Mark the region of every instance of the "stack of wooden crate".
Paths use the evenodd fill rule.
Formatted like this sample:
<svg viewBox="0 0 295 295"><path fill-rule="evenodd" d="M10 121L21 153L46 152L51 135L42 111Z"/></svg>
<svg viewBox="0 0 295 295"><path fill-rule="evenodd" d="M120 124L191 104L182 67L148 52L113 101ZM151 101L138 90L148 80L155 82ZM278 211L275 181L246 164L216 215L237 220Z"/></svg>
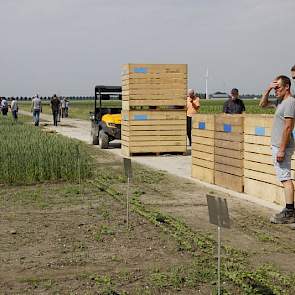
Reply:
<svg viewBox="0 0 295 295"><path fill-rule="evenodd" d="M139 153L156 153L175 152L186 153L186 104L187 82L187 65L165 64L128 64L123 66L122 81L122 129L121 133L122 153L127 156Z"/></svg>
<svg viewBox="0 0 295 295"><path fill-rule="evenodd" d="M270 141L273 115L246 115L244 123L245 126L244 131L244 150L245 148L244 157L244 187L245 185L244 191L249 194L263 199L269 201L281 204L284 204L284 198L283 189L281 183L277 180L273 163L271 151L271 143ZM292 167L294 164L294 160L292 160Z"/></svg>
<svg viewBox="0 0 295 295"><path fill-rule="evenodd" d="M229 115L225 114L215 116L215 141L214 139L215 153L214 165L215 171L215 184L240 192L243 192L243 146L244 138L243 115Z"/></svg>
<svg viewBox="0 0 295 295"><path fill-rule="evenodd" d="M219 114L215 115L203 114L196 114L193 119L192 142L192 177L210 183L219 185L239 192L243 192L243 143L244 139L243 126L243 115L225 115Z"/></svg>
<svg viewBox="0 0 295 295"><path fill-rule="evenodd" d="M193 117L192 128L192 177L196 178L203 181L214 184L214 150L215 122L215 115L205 114L198 114Z"/></svg>

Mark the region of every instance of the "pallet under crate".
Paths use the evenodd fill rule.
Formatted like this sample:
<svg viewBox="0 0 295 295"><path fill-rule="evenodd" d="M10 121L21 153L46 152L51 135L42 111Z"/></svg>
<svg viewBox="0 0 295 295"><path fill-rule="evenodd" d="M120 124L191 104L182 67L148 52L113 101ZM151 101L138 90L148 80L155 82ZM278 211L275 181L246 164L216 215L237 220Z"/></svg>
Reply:
<svg viewBox="0 0 295 295"><path fill-rule="evenodd" d="M122 110L121 145L122 154L126 156L131 156L136 154L151 153L159 155L161 153L186 153L186 110L167 110L163 111L159 110L147 111L126 111Z"/></svg>

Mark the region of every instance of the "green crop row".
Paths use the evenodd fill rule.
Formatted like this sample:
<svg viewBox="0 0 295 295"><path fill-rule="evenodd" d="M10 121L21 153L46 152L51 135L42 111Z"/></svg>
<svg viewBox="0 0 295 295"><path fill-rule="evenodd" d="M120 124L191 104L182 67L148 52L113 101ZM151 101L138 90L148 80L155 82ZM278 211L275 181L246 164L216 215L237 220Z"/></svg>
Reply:
<svg viewBox="0 0 295 295"><path fill-rule="evenodd" d="M20 123L15 123L8 118L0 117L0 161L1 165L0 174L0 184L17 184L34 183L39 181L66 180L72 180L74 181L85 178L91 175L91 167L88 154L82 144L76 141L54 134L44 132L38 128Z"/></svg>

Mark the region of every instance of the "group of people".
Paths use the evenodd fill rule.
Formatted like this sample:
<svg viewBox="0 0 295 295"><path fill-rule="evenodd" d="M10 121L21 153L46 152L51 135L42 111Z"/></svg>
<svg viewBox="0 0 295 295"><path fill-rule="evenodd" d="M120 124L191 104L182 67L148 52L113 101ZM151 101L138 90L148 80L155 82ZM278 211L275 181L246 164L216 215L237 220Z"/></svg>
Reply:
<svg viewBox="0 0 295 295"><path fill-rule="evenodd" d="M6 117L8 113L9 107L11 110L12 115L15 121L18 117L18 104L17 100L13 97L10 99L12 100L10 104L9 104L7 99L5 97L1 97L0 100L0 110L3 116Z"/></svg>
<svg viewBox="0 0 295 295"><path fill-rule="evenodd" d="M200 107L200 98L196 95L194 90L189 88L187 98L187 136L189 140L189 145L191 146L192 141L191 137L192 123L192 119L193 115L197 113ZM223 107L223 112L229 114L240 114L244 113L246 109L244 104L242 100L240 99L239 98L239 91L237 88L233 88L230 93L229 96L228 100L225 101Z"/></svg>
<svg viewBox="0 0 295 295"><path fill-rule="evenodd" d="M68 99L64 97L60 99L55 93L50 100L51 108L53 116L53 122L54 126L57 126L58 122L60 122L60 117L64 118L68 117L69 103ZM31 110L33 114L33 119L35 126L39 126L40 118L40 114L42 111L42 101L39 96L40 95L36 95L32 100L32 105Z"/></svg>
<svg viewBox="0 0 295 295"><path fill-rule="evenodd" d="M283 75L279 75L271 82L263 94L260 101L259 106L263 108L275 108L275 112L273 122L271 136L271 147L273 163L277 177L284 187L284 194L286 206L283 210L270 218L270 222L277 224L290 224L295 229L294 189L291 173L291 159L295 149L295 142L293 132L295 120L295 101L294 94L291 93L291 79L287 76ZM246 111L244 103L239 97L238 89L234 88L230 91L229 99L224 103L223 112L229 114L241 114ZM187 99L187 135L191 146L191 124L193 115L197 113L200 107L200 101L199 97L195 95L194 90L189 89ZM277 99L274 101L269 101L269 96L273 90ZM295 81L295 64L291 69L291 77Z"/></svg>

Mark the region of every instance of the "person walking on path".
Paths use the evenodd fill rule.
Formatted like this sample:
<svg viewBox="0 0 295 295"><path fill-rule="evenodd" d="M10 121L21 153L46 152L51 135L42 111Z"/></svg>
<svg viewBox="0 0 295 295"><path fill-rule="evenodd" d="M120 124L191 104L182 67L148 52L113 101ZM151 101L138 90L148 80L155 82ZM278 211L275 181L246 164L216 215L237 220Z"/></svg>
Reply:
<svg viewBox="0 0 295 295"><path fill-rule="evenodd" d="M64 118L68 117L68 104L69 106L68 99L65 97L63 97L61 101L62 114L62 118Z"/></svg>
<svg viewBox="0 0 295 295"><path fill-rule="evenodd" d="M241 114L246 111L245 106L242 100L240 99L239 98L239 92L237 88L233 88L230 93L230 98L226 101L225 102L223 106L223 112L229 114Z"/></svg>
<svg viewBox="0 0 295 295"><path fill-rule="evenodd" d="M13 97L12 98L11 106L11 111L13 119L16 121L17 121L18 117L18 104L17 100Z"/></svg>
<svg viewBox="0 0 295 295"><path fill-rule="evenodd" d="M195 93L193 89L189 89L188 91L187 102L187 136L189 140L189 145L191 146L192 141L191 137L192 123L192 118L198 111L200 107L200 98L195 95Z"/></svg>
<svg viewBox="0 0 295 295"><path fill-rule="evenodd" d="M291 158L294 152L295 147L293 134L292 133L294 127L295 113L295 98L291 96L291 81L288 77L281 75L276 78L268 87L261 98L259 106L262 107L275 107L276 109L273 121L271 136L271 145L273 161L277 177L284 187L284 192L286 207L281 212L276 214L270 218L270 222L278 224L293 223L295 222L294 200L294 187L291 176ZM272 90L275 90L275 94L278 99L276 104L269 102L269 95Z"/></svg>
<svg viewBox="0 0 295 295"><path fill-rule="evenodd" d="M60 104L61 104L60 100L57 96L55 93L51 99L51 105L53 117L53 120L54 126L57 126L59 112L60 110Z"/></svg>
<svg viewBox="0 0 295 295"><path fill-rule="evenodd" d="M1 108L2 114L3 116L7 116L8 110L8 103L5 97L3 97L1 103Z"/></svg>
<svg viewBox="0 0 295 295"><path fill-rule="evenodd" d="M38 94L32 99L32 103L31 112L33 112L33 119L35 126L39 126L40 118L40 114L42 111L42 106L41 99L40 99Z"/></svg>

